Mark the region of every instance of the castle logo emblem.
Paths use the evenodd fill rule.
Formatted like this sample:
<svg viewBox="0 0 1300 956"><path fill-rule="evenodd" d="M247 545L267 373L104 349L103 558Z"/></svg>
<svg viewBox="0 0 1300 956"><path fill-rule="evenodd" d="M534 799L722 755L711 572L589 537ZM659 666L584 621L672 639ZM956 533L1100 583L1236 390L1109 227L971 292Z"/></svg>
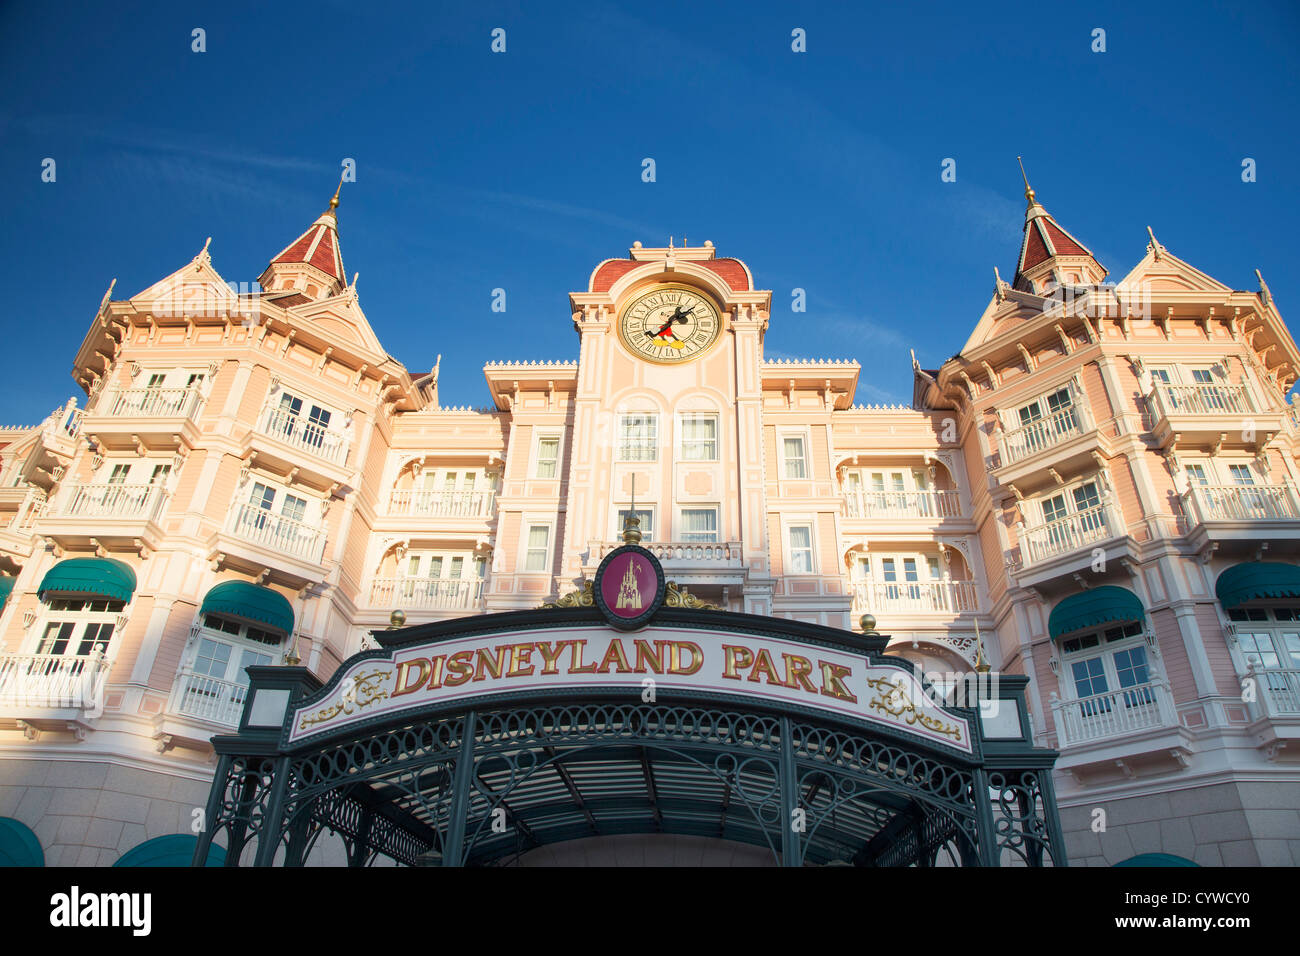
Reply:
<svg viewBox="0 0 1300 956"><path fill-rule="evenodd" d="M593 590L595 602L611 625L619 629L628 630L643 626L663 602L665 591L665 582L662 568L652 553L636 545L624 545L611 552L602 562L596 574Z"/></svg>

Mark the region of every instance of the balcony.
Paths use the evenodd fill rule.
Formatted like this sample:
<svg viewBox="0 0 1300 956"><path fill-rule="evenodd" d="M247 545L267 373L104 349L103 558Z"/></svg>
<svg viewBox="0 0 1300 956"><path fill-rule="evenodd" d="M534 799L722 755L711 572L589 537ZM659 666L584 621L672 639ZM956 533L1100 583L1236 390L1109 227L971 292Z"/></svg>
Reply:
<svg viewBox="0 0 1300 956"><path fill-rule="evenodd" d="M1188 385L1156 384L1148 394L1147 404L1150 429L1160 448L1257 448L1283 428L1284 413L1267 411L1257 406L1247 385L1201 384Z"/></svg>
<svg viewBox="0 0 1300 956"><path fill-rule="evenodd" d="M974 581L939 581L894 583L890 582L863 582L853 586L853 612L855 616L868 612L878 616L888 614L952 614L978 611L978 596Z"/></svg>
<svg viewBox="0 0 1300 956"><path fill-rule="evenodd" d="M844 516L851 519L870 518L893 519L934 519L960 517L960 504L958 492L953 490L927 490L912 492L888 492L868 491L846 492L844 500Z"/></svg>
<svg viewBox="0 0 1300 956"><path fill-rule="evenodd" d="M1110 457L1109 441L1103 438L1085 403L1073 402L1043 418L1010 430L997 430L999 456L993 459L991 473L1002 486L1016 484L1022 491L1052 481L1049 467L1064 475L1083 467L1092 467L1094 452Z"/></svg>
<svg viewBox="0 0 1300 956"><path fill-rule="evenodd" d="M102 707L102 693L108 670L101 644L88 656L48 654L0 654L0 715L29 722L42 720L63 721L97 717Z"/></svg>
<svg viewBox="0 0 1300 956"><path fill-rule="evenodd" d="M199 435L198 415L205 396L198 385L178 388L153 388L111 389L97 402L94 410L86 412L82 425L84 431L99 448L121 449L194 447Z"/></svg>
<svg viewBox="0 0 1300 956"><path fill-rule="evenodd" d="M1061 749L1108 741L1145 732L1173 729L1179 726L1171 692L1162 678L1150 682L1073 700L1060 700L1053 691L1051 707Z"/></svg>
<svg viewBox="0 0 1300 956"><path fill-rule="evenodd" d="M324 536L320 529L250 504L244 504L237 509L230 523L229 532L247 541L276 552L314 563L320 563L324 541Z"/></svg>
<svg viewBox="0 0 1300 956"><path fill-rule="evenodd" d="M1251 544L1272 536L1295 538L1297 531L1296 521L1300 518L1300 497L1291 485L1202 485L1193 483L1183 498L1189 526L1188 541L1198 550L1212 542L1243 542Z"/></svg>
<svg viewBox="0 0 1300 956"><path fill-rule="evenodd" d="M1249 677L1253 678L1258 692L1258 700L1263 715L1271 718L1284 717L1293 718L1300 717L1300 668L1274 668L1257 670L1252 667L1249 672Z"/></svg>
<svg viewBox="0 0 1300 956"><path fill-rule="evenodd" d="M233 511L224 529L217 531L209 541L209 560L252 574L269 571L281 582L299 589L309 583L322 583L329 572L322 565L325 543L324 530L250 504L242 504Z"/></svg>
<svg viewBox="0 0 1300 956"><path fill-rule="evenodd" d="M71 484L64 489L62 503L49 508L46 515L37 521L40 532L56 540L63 547L80 547L98 542L106 547L111 543L129 547L155 549L164 535L162 521L169 497L163 484L100 483L96 484Z"/></svg>
<svg viewBox="0 0 1300 956"><path fill-rule="evenodd" d="M1068 555L1086 548L1090 549L1119 535L1120 524L1107 502L1039 526L1025 528L1019 535L1022 565L1027 568L1061 556Z"/></svg>
<svg viewBox="0 0 1300 956"><path fill-rule="evenodd" d="M724 585L743 584L746 574L742 545L737 542L652 542L642 541L640 546L648 550L658 558L668 579L694 586L713 584ZM623 545L621 541L607 542L588 542L589 556L587 574L591 576L600 562L611 551Z"/></svg>
<svg viewBox="0 0 1300 956"><path fill-rule="evenodd" d="M166 709L167 714L189 717L232 729L237 727L242 713L247 691L247 684L225 681L194 673L188 668L176 677Z"/></svg>
<svg viewBox="0 0 1300 956"><path fill-rule="evenodd" d="M396 490L391 493L389 512L392 516L447 518L472 518L489 519L494 515L495 494L492 490L471 491Z"/></svg>
<svg viewBox="0 0 1300 956"><path fill-rule="evenodd" d="M404 611L457 611L478 610L482 607L483 580L422 579L416 578L387 577L376 579L372 585L371 602L373 606L385 609L400 609Z"/></svg>
<svg viewBox="0 0 1300 956"><path fill-rule="evenodd" d="M299 480L323 490L332 486L348 484L353 476L346 465L350 444L350 431L335 431L278 407L268 406L260 414L256 425L247 438L245 452L255 452L259 465L285 474L294 473Z"/></svg>

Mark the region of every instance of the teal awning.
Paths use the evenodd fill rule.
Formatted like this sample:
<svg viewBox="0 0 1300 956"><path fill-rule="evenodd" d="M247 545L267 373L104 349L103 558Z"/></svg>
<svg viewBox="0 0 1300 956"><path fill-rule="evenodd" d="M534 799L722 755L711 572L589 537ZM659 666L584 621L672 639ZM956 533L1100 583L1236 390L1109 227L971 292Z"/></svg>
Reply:
<svg viewBox="0 0 1300 956"><path fill-rule="evenodd" d="M287 635L293 631L294 617L292 607L286 598L271 589L241 581L226 581L215 586L207 594L202 603L201 614L214 613L236 617L265 624Z"/></svg>
<svg viewBox="0 0 1300 956"><path fill-rule="evenodd" d="M44 867L43 851L39 842L32 830L18 820L7 817L0 817L0 867Z"/></svg>
<svg viewBox="0 0 1300 956"><path fill-rule="evenodd" d="M1114 865L1116 867L1200 867L1193 861L1179 856L1163 853L1145 853L1127 859Z"/></svg>
<svg viewBox="0 0 1300 956"><path fill-rule="evenodd" d="M1087 628L1109 623L1139 621L1145 616L1141 600L1130 590L1115 585L1107 585L1090 589L1065 599L1052 610L1049 620L1049 634L1053 638Z"/></svg>
<svg viewBox="0 0 1300 956"><path fill-rule="evenodd" d="M1232 609L1247 601L1265 598L1300 598L1300 566L1279 562L1252 562L1234 566L1221 573L1216 585L1216 594L1225 610Z"/></svg>
<svg viewBox="0 0 1300 956"><path fill-rule="evenodd" d="M197 836L186 834L173 834L148 840L127 851L113 866L118 867L191 867L197 841ZM208 849L206 867L223 867L225 860L225 849L214 843Z"/></svg>
<svg viewBox="0 0 1300 956"><path fill-rule="evenodd" d="M15 578L6 576L7 577L0 577L0 610L4 607L13 589L15 582Z"/></svg>
<svg viewBox="0 0 1300 956"><path fill-rule="evenodd" d="M130 601L136 587L136 576L131 567L119 560L102 558L72 558L61 561L47 572L41 582L38 592L42 600L48 592L96 595L126 602Z"/></svg>

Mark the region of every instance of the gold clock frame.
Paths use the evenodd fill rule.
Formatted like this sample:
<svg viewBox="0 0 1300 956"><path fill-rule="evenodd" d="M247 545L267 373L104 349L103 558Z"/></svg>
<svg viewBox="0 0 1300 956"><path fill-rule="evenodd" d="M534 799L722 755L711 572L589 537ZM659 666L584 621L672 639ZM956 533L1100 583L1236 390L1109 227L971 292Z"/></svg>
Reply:
<svg viewBox="0 0 1300 956"><path fill-rule="evenodd" d="M619 311L616 322L619 341L623 348L633 357L646 362L667 367L678 367L687 365L702 358L713 350L722 337L725 310L706 292L697 287L682 283L656 284L636 293ZM688 292L709 301L717 316L717 328L710 341L697 352L689 357L681 360L665 360L648 356L634 348L627 340L624 329L623 321L629 309L644 297L655 292L677 290Z"/></svg>

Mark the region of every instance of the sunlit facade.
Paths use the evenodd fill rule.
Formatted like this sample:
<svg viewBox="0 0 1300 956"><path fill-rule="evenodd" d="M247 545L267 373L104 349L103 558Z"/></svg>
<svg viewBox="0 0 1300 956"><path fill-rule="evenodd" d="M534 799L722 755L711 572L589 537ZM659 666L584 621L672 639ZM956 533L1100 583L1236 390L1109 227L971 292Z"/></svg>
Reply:
<svg viewBox="0 0 1300 956"><path fill-rule="evenodd" d="M745 263L704 246L645 248L599 263L568 305L577 340L572 362L488 362L483 409L441 405L437 369L413 373L388 354L371 329L343 266L336 203L270 262L254 295L237 295L204 251L172 275L126 300L106 294L73 361L80 395L36 427L0 429L0 755L0 813L31 829L48 864L110 865L145 842L187 833L212 781L212 735L233 732L243 708L248 666L297 659L324 679L401 610L408 624L535 607L582 588L635 514L647 547L681 588L722 608L860 631L869 613L895 653L938 675L991 670L1027 675L1034 742L1060 751L1055 781L1071 863L1106 865L1155 851L1207 864L1300 864L1300 555L1298 419L1285 401L1300 355L1268 292L1233 291L1150 240L1144 257L1118 282L1032 197L1013 281L1002 281L960 352L937 370L915 366L911 407L854 406L861 366L855 360L765 361L767 323L808 319L776 314ZM699 861L752 862L733 847Z"/></svg>

